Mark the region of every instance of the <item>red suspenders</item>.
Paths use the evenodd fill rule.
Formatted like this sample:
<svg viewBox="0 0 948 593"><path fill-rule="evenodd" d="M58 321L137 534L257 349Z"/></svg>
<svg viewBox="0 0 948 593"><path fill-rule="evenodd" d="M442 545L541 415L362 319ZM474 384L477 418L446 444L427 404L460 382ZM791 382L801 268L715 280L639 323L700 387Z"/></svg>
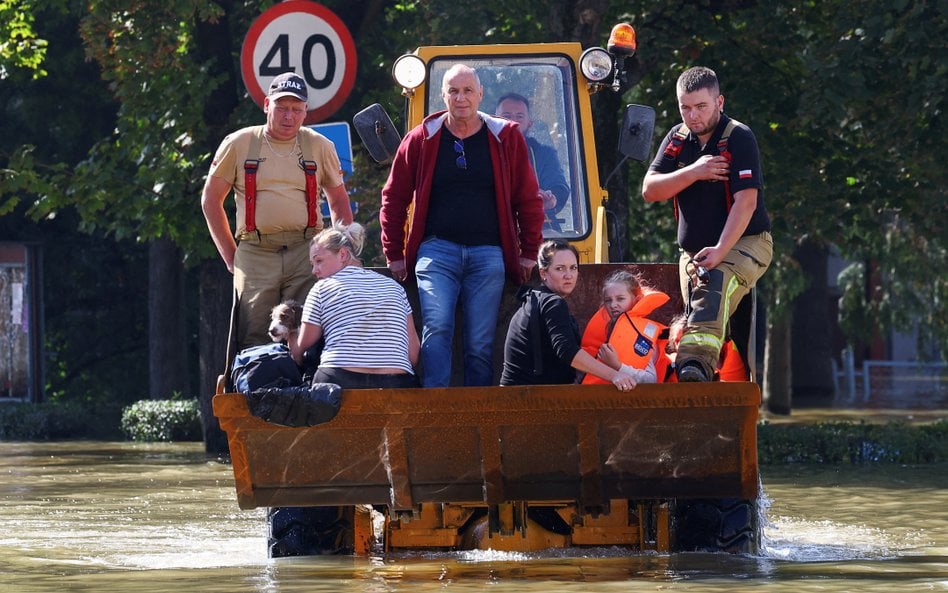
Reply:
<svg viewBox="0 0 948 593"><path fill-rule="evenodd" d="M259 163L259 159L247 159L244 164L245 182L245 232L256 232L255 219L256 195L256 174Z"/></svg>
<svg viewBox="0 0 948 593"><path fill-rule="evenodd" d="M259 157L263 131L263 126L258 126L253 132L247 158L244 163L245 197L245 230L249 232L256 232L255 216L256 204L256 174L261 162ZM318 202L317 164L315 160L305 160L301 158L300 165L305 175L305 188L307 211L307 228L316 227L319 221ZM299 142L305 156L309 156L310 141L301 131L298 135Z"/></svg>
<svg viewBox="0 0 948 593"><path fill-rule="evenodd" d="M316 160L301 160L301 166L306 177L306 184L307 222L307 228L316 227L318 223L318 186L316 177L317 165Z"/></svg>

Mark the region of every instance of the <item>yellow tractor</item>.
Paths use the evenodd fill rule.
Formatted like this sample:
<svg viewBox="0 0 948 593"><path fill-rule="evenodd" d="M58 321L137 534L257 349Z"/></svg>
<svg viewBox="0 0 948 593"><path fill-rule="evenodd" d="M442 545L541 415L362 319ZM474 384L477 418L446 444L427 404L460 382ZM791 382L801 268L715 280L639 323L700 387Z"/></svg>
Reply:
<svg viewBox="0 0 948 593"><path fill-rule="evenodd" d="M609 385L578 385L376 390L345 390L336 417L315 426L282 426L253 415L246 394L229 392L221 381L212 408L228 438L240 509L268 507L271 556L335 553L367 554L400 550L488 549L525 551L582 546L622 546L630 550L667 552L699 550L756 553L759 542L757 499L759 494L756 437L760 392L755 382L640 385L626 394ZM569 191L544 228L546 238L560 237L574 243L581 253L580 285L568 299L581 326L598 309L601 280L617 268L632 269L673 298L654 314L665 323L682 308L676 264L608 264L604 190L599 179L590 95L617 85L629 44L583 50L578 43L422 47L396 61L392 71L407 100L406 126L410 129L441 105L440 78L451 65L462 62L475 68L486 91L482 108L491 111L499 98L512 92L530 99L535 121L529 133L542 136L554 149ZM354 123L371 155L381 161L392 155L400 138L389 118L376 104L357 115ZM623 119L619 148L623 158L648 159L655 115L649 107L629 105ZM501 345L514 304L509 288L496 337Z"/></svg>

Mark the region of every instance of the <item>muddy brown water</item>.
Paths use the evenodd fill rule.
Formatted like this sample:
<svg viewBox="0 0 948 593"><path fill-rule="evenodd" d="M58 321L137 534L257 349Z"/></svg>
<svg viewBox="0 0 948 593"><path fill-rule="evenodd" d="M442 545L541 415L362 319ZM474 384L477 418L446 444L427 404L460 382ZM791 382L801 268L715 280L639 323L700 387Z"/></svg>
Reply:
<svg viewBox="0 0 948 593"><path fill-rule="evenodd" d="M269 560L266 556L266 529L263 510L240 511L236 504L231 467L223 461L206 458L200 443L148 444L85 441L52 443L0 443L0 591L53 592L65 591L135 592L361 592L490 591L494 593L650 591L715 592L837 592L948 591L948 463L913 467L886 465L856 467L794 466L762 467L766 522L763 551L755 557L714 554L636 554L613 548L563 550L526 554L485 551L369 557L316 557Z"/></svg>

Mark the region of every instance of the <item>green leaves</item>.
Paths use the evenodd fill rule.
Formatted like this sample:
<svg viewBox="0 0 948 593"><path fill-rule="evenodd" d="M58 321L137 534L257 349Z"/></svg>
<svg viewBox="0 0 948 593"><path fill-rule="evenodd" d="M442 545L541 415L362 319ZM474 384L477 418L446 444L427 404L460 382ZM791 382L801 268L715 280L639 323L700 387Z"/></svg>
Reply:
<svg viewBox="0 0 948 593"><path fill-rule="evenodd" d="M10 157L6 167L0 170L0 215L8 214L14 210L26 196L35 196L35 200L28 212L35 219L45 218L56 211L55 200L49 197L59 193L59 187L68 174L68 167L64 164L45 164L34 158L35 147L31 145L21 145Z"/></svg>
<svg viewBox="0 0 948 593"><path fill-rule="evenodd" d="M197 399L188 400L141 400L125 408L122 414L121 425L122 431L133 441L190 441L201 440L200 408Z"/></svg>
<svg viewBox="0 0 948 593"><path fill-rule="evenodd" d="M26 0L0 0L0 80L8 77L10 68L21 68L33 70L32 78L40 78L47 75L47 71L42 67L47 56L48 41L37 36L33 28L34 20L32 1Z"/></svg>
<svg viewBox="0 0 948 593"><path fill-rule="evenodd" d="M947 338L938 320L947 318L944 295L945 244L948 210L944 206L946 181L944 113L948 84L948 62L940 58L948 31L941 2L904 0L882 4L868 0L788 3L641 3L634 17L646 74L633 93L657 108L659 130L678 122L674 80L685 67L698 64L713 66L721 79L726 111L752 127L760 144L766 183L766 201L774 223L775 251L793 253L795 244L804 236L836 245L845 258L859 262L873 261L879 273L872 278L877 291L868 301L847 297L846 310L854 315L851 330L913 326L934 327L925 340L943 344ZM800 284L773 281L780 267L791 263L780 259L766 277L772 305L789 304ZM847 275L851 293L866 291L866 284L857 287Z"/></svg>
<svg viewBox="0 0 948 593"><path fill-rule="evenodd" d="M863 308L852 328L920 323L929 343L944 344L948 338L945 283L947 226L944 112L948 83L948 62L941 57L948 28L941 3L934 0L763 2L604 2L487 0L477 3L399 1L368 4L365 14L343 1L326 2L354 30L360 59L357 88L338 119L342 120L370 102L383 102L398 119L401 102L387 74L395 57L420 45L529 42L597 39L603 46L614 22L632 22L638 34L637 70L642 79L622 99L655 106L659 131L679 121L674 89L676 76L689 65L706 64L720 75L728 113L751 126L760 143L777 253L792 253L802 236L835 245L846 259L874 264L879 291L845 306ZM0 77L26 83L5 92L4 132L23 144L0 155L0 217L25 210L33 219L43 219L73 208L82 216L82 227L141 242L160 236L173 238L192 262L214 254L198 204L209 155L226 131L260 120L259 110L247 98L239 81L237 55L242 37L263 4L190 0L130 3L125 0L95 0L80 4L56 0L0 0ZM669 260L675 258L674 227L670 207L644 204L636 192L645 167L630 165L629 217L626 255L629 260ZM765 277L774 307L788 306L807 279L791 258L781 256ZM381 171L360 163L358 172L347 184L360 204L359 220L375 226ZM61 116L59 101L88 104L84 118ZM76 55L76 20L85 56L99 71L91 73ZM58 80L40 79L53 64L60 68ZM616 113L597 113L614 128ZM615 146L600 146L601 155L613 154ZM865 285L850 288L865 295Z"/></svg>
<svg viewBox="0 0 948 593"><path fill-rule="evenodd" d="M845 464L888 463L914 464L944 462L948 456L948 422L940 421L932 424L910 424L903 422L891 422L884 424L845 422L827 422L812 424L777 424L763 423L758 426L758 453L761 465L773 465L795 463Z"/></svg>

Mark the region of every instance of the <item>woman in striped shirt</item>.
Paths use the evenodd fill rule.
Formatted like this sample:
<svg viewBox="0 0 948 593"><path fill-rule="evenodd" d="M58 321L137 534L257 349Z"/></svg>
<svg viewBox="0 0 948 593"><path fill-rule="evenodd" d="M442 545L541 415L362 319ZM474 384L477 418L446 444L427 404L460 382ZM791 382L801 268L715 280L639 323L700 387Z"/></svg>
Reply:
<svg viewBox="0 0 948 593"><path fill-rule="evenodd" d="M291 341L292 356L299 363L304 352L322 337L325 343L313 382L337 383L344 388L417 387L419 383L414 371L418 358L420 345L407 295L401 285L392 279L362 267L359 258L364 242L365 230L358 222L347 226L337 224L322 231L313 238L310 248L310 258L317 281L308 294L303 309L303 322L296 341Z"/></svg>

